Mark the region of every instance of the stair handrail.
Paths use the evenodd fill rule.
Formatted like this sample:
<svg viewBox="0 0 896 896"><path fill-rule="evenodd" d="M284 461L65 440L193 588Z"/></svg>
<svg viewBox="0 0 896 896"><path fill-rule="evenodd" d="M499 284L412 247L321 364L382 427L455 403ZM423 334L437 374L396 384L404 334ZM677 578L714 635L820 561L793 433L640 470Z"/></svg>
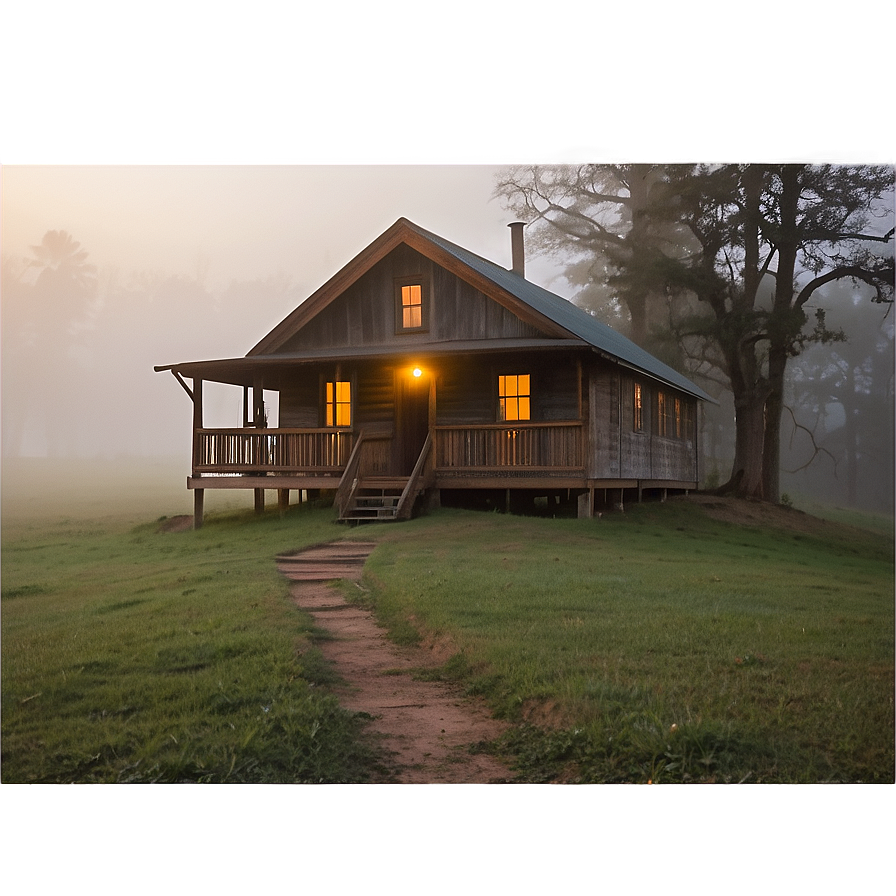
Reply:
<svg viewBox="0 0 896 896"><path fill-rule="evenodd" d="M432 434L430 430L427 436L413 470L403 490L396 508L395 517L398 521L410 518L414 502L420 490L420 482L432 445Z"/></svg>
<svg viewBox="0 0 896 896"><path fill-rule="evenodd" d="M366 435L362 429L356 440L337 489L334 498L334 503L338 511L339 518L343 517L351 502L359 482L358 471L360 463L361 447Z"/></svg>

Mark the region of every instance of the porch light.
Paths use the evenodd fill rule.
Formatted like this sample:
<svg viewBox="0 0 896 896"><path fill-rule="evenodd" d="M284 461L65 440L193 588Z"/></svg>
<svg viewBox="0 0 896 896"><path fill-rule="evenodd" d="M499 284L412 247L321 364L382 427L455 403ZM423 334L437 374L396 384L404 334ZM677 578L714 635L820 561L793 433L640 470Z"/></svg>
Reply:
<svg viewBox="0 0 896 896"><path fill-rule="evenodd" d="M422 376L422 371L419 367L415 367L412 372L412 375L416 378L418 378Z"/></svg>

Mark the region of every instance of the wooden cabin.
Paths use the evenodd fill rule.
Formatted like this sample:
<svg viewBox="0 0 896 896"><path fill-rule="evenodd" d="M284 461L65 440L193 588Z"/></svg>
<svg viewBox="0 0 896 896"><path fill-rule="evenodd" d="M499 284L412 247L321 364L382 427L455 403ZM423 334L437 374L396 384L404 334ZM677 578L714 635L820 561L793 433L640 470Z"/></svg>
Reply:
<svg viewBox="0 0 896 896"><path fill-rule="evenodd" d="M690 490L699 481L698 416L700 401L710 398L699 387L575 305L524 279L523 224L511 224L511 270L505 269L402 218L335 274L241 358L186 362L154 368L174 374L193 402L193 457L187 486L194 491L195 526L201 526L205 489L254 489L257 509L263 509L265 490L277 490L281 509L288 506L290 493L334 492L340 520L408 519L420 506L476 502L506 507L573 501L579 516L590 516L602 501L620 505L626 492L640 499L644 490ZM203 382L227 383L243 389L244 426L212 430L203 425ZM264 412L264 391L279 393L279 425L269 429Z"/></svg>

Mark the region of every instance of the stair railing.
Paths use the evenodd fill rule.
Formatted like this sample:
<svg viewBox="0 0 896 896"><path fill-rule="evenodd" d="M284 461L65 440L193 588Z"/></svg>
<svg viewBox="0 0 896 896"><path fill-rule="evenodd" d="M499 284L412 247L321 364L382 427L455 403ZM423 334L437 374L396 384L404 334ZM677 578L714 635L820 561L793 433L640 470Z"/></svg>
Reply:
<svg viewBox="0 0 896 896"><path fill-rule="evenodd" d="M339 518L342 518L351 505L360 480L359 473L361 450L365 437L363 430L359 434L345 468L334 498L334 503L338 511Z"/></svg>
<svg viewBox="0 0 896 896"><path fill-rule="evenodd" d="M396 508L395 519L400 520L410 519L416 497L425 486L423 475L432 445L432 433L429 432L425 441L412 473L403 490Z"/></svg>

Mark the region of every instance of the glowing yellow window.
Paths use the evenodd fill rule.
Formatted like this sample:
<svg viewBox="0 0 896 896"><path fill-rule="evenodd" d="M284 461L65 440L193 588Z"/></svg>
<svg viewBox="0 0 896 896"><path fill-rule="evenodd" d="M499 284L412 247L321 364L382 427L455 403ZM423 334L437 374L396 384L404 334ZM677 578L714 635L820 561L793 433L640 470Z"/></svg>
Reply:
<svg viewBox="0 0 896 896"><path fill-rule="evenodd" d="M500 420L506 421L529 420L531 416L530 411L530 374L516 375L499 376L499 392Z"/></svg>
<svg viewBox="0 0 896 896"><path fill-rule="evenodd" d="M351 383L346 381L326 382L326 426L351 426Z"/></svg>
<svg viewBox="0 0 896 896"><path fill-rule="evenodd" d="M422 287L419 283L401 286L401 301L402 329L420 329L423 324L423 306Z"/></svg>
<svg viewBox="0 0 896 896"><path fill-rule="evenodd" d="M642 394L641 385L636 383L634 386L634 410L633 429L636 431L643 431L643 417Z"/></svg>

